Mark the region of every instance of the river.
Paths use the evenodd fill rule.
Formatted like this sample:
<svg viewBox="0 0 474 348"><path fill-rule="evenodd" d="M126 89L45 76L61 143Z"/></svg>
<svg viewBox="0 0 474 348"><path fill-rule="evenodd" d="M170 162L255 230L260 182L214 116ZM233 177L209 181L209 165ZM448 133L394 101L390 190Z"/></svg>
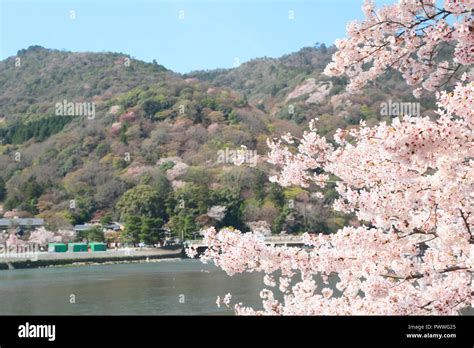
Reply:
<svg viewBox="0 0 474 348"><path fill-rule="evenodd" d="M0 315L175 315L225 315L233 313L224 306L217 307L216 298L230 292L234 296L232 300L260 308L259 291L264 287L262 275L254 273L237 274L231 277L214 266L190 259L174 259L151 263L142 263L107 265L96 265L76 267L63 267L36 269L24 269L0 271Z"/></svg>
<svg viewBox="0 0 474 348"><path fill-rule="evenodd" d="M264 288L262 274L254 273L237 274L231 277L211 264L204 264L198 260L184 259L170 259L157 262L104 265L74 266L33 269L0 270L0 315L230 315L234 312L224 306L217 307L215 299L228 293L233 294L232 303L241 302L254 308L261 309L260 290ZM461 311L466 315L474 315L474 310L472 308Z"/></svg>

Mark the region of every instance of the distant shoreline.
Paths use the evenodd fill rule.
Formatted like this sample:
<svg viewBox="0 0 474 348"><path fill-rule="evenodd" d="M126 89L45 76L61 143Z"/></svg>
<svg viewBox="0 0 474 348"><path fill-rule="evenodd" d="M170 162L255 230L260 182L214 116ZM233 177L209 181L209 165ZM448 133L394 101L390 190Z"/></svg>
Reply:
<svg viewBox="0 0 474 348"><path fill-rule="evenodd" d="M49 253L39 253L33 256L17 258L13 257L5 258L0 258L0 270L56 267L67 266L78 266L98 264L116 264L142 262L146 261L155 262L164 259L187 258L181 246L174 249L128 249L110 250L103 252L85 252Z"/></svg>

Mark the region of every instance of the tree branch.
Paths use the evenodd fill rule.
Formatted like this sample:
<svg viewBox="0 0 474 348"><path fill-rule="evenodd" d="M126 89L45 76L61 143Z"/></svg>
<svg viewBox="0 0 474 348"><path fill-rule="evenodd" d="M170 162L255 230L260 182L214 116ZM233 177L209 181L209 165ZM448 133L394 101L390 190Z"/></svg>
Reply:
<svg viewBox="0 0 474 348"><path fill-rule="evenodd" d="M426 276L426 274L416 274L405 277L400 276L393 274L382 274L381 276L388 278L390 278L400 280L409 280L420 279ZM456 266L452 266L454 267L449 267L445 269L438 271L434 271L441 274L462 270L467 270L472 273L472 271L470 268L466 267Z"/></svg>

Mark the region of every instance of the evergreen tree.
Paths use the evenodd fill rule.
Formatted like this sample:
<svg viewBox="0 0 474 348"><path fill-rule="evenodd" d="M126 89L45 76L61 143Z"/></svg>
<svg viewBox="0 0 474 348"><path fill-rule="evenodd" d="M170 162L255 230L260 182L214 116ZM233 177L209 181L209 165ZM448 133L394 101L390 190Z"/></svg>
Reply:
<svg viewBox="0 0 474 348"><path fill-rule="evenodd" d="M160 229L163 225L163 221L159 218L143 217L141 221L141 228L139 236L139 241L147 245L152 245L158 242Z"/></svg>
<svg viewBox="0 0 474 348"><path fill-rule="evenodd" d="M87 231L87 238L88 242L104 242L105 240L104 234L101 228L102 227L97 226Z"/></svg>
<svg viewBox="0 0 474 348"><path fill-rule="evenodd" d="M1 176L0 179L0 201L3 201L6 197L6 188L4 179Z"/></svg>
<svg viewBox="0 0 474 348"><path fill-rule="evenodd" d="M130 244L136 244L139 242L140 238L139 236L141 232L141 218L137 216L129 215L126 217L125 228L121 235L121 239L123 243Z"/></svg>

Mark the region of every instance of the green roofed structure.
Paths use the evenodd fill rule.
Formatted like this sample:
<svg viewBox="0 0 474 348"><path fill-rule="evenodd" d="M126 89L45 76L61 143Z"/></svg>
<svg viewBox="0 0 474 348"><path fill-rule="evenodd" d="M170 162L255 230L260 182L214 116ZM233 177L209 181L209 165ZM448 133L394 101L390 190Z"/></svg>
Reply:
<svg viewBox="0 0 474 348"><path fill-rule="evenodd" d="M60 243L49 243L48 246L48 252L67 252L68 248L66 244Z"/></svg>
<svg viewBox="0 0 474 348"><path fill-rule="evenodd" d="M69 243L68 246L69 251L72 252L86 252L88 251L88 247L86 243Z"/></svg>
<svg viewBox="0 0 474 348"><path fill-rule="evenodd" d="M95 252L96 251L106 251L107 249L107 245L104 243L100 243L96 242L98 243L89 243L90 248L91 246L91 251Z"/></svg>

